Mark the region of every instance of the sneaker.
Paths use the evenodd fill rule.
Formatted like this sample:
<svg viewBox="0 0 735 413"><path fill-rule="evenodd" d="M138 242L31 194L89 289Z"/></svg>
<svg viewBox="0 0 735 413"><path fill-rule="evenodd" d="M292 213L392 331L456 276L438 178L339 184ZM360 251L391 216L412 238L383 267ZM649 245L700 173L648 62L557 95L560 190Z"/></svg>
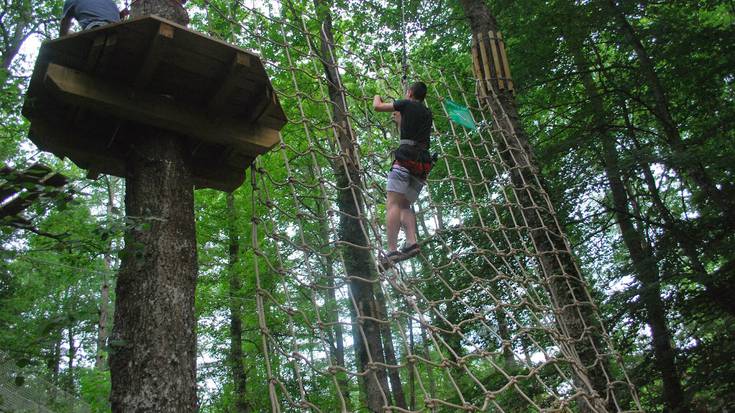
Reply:
<svg viewBox="0 0 735 413"><path fill-rule="evenodd" d="M407 259L411 258L419 254L420 252L420 248L419 244L415 243L414 244L407 246L404 247L400 250L401 254L401 261Z"/></svg>
<svg viewBox="0 0 735 413"><path fill-rule="evenodd" d="M403 254L402 252L398 251L392 251L386 254L382 254L379 261L379 265L382 269L386 270L392 268L395 263L399 261Z"/></svg>

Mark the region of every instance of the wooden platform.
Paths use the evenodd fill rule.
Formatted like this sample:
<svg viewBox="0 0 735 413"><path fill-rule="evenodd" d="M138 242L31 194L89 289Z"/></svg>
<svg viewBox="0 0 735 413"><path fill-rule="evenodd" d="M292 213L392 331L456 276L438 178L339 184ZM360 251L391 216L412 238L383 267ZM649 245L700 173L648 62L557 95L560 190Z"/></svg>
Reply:
<svg viewBox="0 0 735 413"><path fill-rule="evenodd" d="M151 133L150 128L172 131L187 140L193 157L196 186L231 191L242 184L245 170L257 155L267 152L278 142L278 132L286 122L286 118L258 56L155 16L146 16L44 42L41 47L22 112L31 122L29 137L39 148L70 159L93 177L100 173L125 176L125 160L130 150L130 140Z"/></svg>

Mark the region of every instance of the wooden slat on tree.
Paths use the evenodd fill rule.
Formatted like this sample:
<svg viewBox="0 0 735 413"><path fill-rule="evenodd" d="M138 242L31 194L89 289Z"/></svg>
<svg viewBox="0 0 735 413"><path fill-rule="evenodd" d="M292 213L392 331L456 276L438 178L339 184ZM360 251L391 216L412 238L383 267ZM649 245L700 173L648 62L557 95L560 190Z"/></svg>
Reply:
<svg viewBox="0 0 735 413"><path fill-rule="evenodd" d="M491 80L494 76L494 72L492 67L489 61L488 53L484 39L484 35L481 33L479 33L478 38L478 42L484 70L486 78L486 82L488 83L488 91L491 86L492 80Z"/></svg>
<svg viewBox="0 0 735 413"><path fill-rule="evenodd" d="M478 84L478 89L481 97L487 96L489 92L487 84L486 76L482 68L479 52L478 38L473 34L472 43L472 57L476 80Z"/></svg>
<svg viewBox="0 0 735 413"><path fill-rule="evenodd" d="M500 54L504 76L503 77L507 84L507 88L512 91L514 90L513 84L512 77L510 72L509 63L506 53L504 43L501 32L497 32L498 42L498 47Z"/></svg>
<svg viewBox="0 0 735 413"><path fill-rule="evenodd" d="M502 66L500 62L499 55L497 48L496 38L494 32L490 31L488 34L488 40L487 45L489 46L490 52L492 56L492 62L493 66L492 70L493 76L493 83L497 85L498 89L502 90L505 89L505 85L502 81Z"/></svg>

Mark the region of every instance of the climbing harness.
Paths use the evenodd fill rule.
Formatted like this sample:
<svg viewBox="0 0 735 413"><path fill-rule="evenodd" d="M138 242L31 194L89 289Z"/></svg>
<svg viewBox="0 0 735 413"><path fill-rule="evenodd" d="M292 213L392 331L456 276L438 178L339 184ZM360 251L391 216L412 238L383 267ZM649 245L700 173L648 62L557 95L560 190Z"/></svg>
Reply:
<svg viewBox="0 0 735 413"><path fill-rule="evenodd" d="M392 167L399 166L405 168L412 175L422 180L426 179L434 164L437 158L437 154L431 155L428 150L420 147L417 141L405 139L400 139L399 146L394 152L394 159Z"/></svg>

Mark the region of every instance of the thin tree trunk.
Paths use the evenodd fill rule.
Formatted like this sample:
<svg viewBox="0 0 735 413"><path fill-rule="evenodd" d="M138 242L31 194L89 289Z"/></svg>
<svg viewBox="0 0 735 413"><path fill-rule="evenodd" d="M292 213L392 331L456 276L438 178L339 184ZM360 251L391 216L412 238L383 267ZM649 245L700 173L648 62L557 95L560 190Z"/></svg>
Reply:
<svg viewBox="0 0 735 413"><path fill-rule="evenodd" d="M601 324L594 311L594 306L589 298L583 277L575 263L560 226L556 222L556 218L548 203L544 188L540 187L541 180L530 147L526 133L522 127L512 92L496 90L494 96L482 97L491 113L506 115L496 117L493 126L500 139L496 141L501 158L507 166L518 202L524 219L529 228L543 274L549 284L549 291L554 307L560 310L557 322L566 336L574 339L562 344L569 352L577 354L582 365L573 365L577 386L587 391L580 403L580 411L605 411L605 400L611 400L608 378L610 372L606 365L609 361L599 356L606 351L600 336ZM483 0L460 0L473 33L482 35L486 40L488 31L498 31L498 25Z"/></svg>
<svg viewBox="0 0 735 413"><path fill-rule="evenodd" d="M640 70L646 80L652 101L652 110L660 124L667 141L677 159L672 164L680 175L689 177L715 206L722 213L730 227L735 227L735 202L732 196L717 187L699 160L686 160L693 156L687 152L686 144L682 140L679 130L671 114L669 102L656 70L653 62L635 30L628 20L623 11L617 4L615 0L607 0L606 4L617 23L617 28L632 48L638 58Z"/></svg>
<svg viewBox="0 0 735 413"><path fill-rule="evenodd" d="M602 143L604 165L614 204L613 213L621 231L623 240L627 248L641 287L641 300L647 312L647 321L652 333L652 341L656 367L661 374L665 404L673 412L689 411L683 396L680 378L676 367L675 350L672 346L671 337L667 324L664 305L660 293L660 275L650 246L639 230L635 228L628 208L629 200L619 166L617 149L606 118L603 100L588 70L590 65L585 58L578 38L569 35L568 44L571 50L577 70L580 74L590 105L594 133Z"/></svg>
<svg viewBox="0 0 735 413"><path fill-rule="evenodd" d="M508 321L506 315L502 309L497 309L495 312L495 317L498 324L498 334L503 341L502 348L503 359L504 359L506 368L514 367L516 364L514 355L512 349L512 344L510 341L511 335L508 326Z"/></svg>
<svg viewBox="0 0 735 413"><path fill-rule="evenodd" d="M433 366L430 364L425 364L427 372L427 376L429 384L429 394L432 399L436 398L437 394L436 381L434 377ZM430 344L426 334L426 328L424 324L420 324L423 356L426 360L431 360L430 352L429 348Z"/></svg>
<svg viewBox="0 0 735 413"><path fill-rule="evenodd" d="M330 347L330 356L335 364L340 367L345 368L344 331L343 327L339 319L339 308L336 296L336 289L334 269L334 259L330 252L328 250L324 256L324 266L325 282L327 290L325 304L327 315L327 322L333 323ZM327 221L326 207L322 199L316 206L317 216L322 218L319 222L319 233L321 241L328 245L330 238L329 229ZM352 406L349 389L350 385L350 379L348 375L343 372L337 372L337 380L342 396L345 401L345 406L348 411L352 411ZM312 170L312 177L316 176L316 173Z"/></svg>
<svg viewBox="0 0 735 413"><path fill-rule="evenodd" d="M229 281L230 332L229 367L231 371L234 388L234 411L238 413L251 413L252 408L247 396L247 373L245 369L242 345L242 283L240 273L237 265L239 261L240 247L237 226L237 214L232 193L228 193L226 198L227 210L229 249L228 265Z"/></svg>
<svg viewBox="0 0 735 413"><path fill-rule="evenodd" d="M407 407L398 368L391 368L388 371L392 392L396 406L406 409ZM392 333L390 324L381 324L381 334L383 339L383 343L386 362L388 365L397 366L398 364L392 339ZM378 315L381 320L389 321L387 310L386 300L380 284L375 287L375 295L378 306Z"/></svg>
<svg viewBox="0 0 735 413"><path fill-rule="evenodd" d="M97 347L95 359L95 369L102 370L106 368L105 348L109 334L109 328L108 324L109 316L109 304L110 300L109 293L109 282L108 271L112 271L114 266L114 259L111 251L113 247L111 234L108 234L107 250L104 255L105 269L108 270L103 273L102 283L100 289L100 302L98 328L97 343ZM107 201L106 216L109 230L113 221L115 195L115 191L113 178L107 175L106 179L108 200Z"/></svg>
<svg viewBox="0 0 735 413"><path fill-rule="evenodd" d="M332 31L331 4L328 0L314 0L315 6L323 24L321 34L321 58L328 81L328 87L332 108L333 121L342 156L332 162L338 190L337 203L340 213L339 239L351 246L345 247L344 257L346 274L348 278L351 295L357 306L357 329L362 330L354 344L357 353L360 370L369 372L361 377L367 399L368 409L372 412L381 412L385 404L390 402L390 390L385 369L371 363L385 363L380 324L372 320L378 318L378 307L373 290L373 283L377 281L377 271L374 260L366 246L369 244L361 220L364 208L364 203L361 192L361 178L357 165L358 160L347 115L346 99L339 86L340 82L333 46L334 42Z"/></svg>
<svg viewBox="0 0 735 413"><path fill-rule="evenodd" d="M37 28L38 24L33 25L33 11L31 2L28 0L20 0L20 4L10 5L10 7L19 6L19 16L15 19L12 17L6 20L12 27L3 27L4 30L0 33L2 36L2 55L0 55L0 61L3 69L8 70L24 42L34 31ZM7 10L2 13L4 14L11 11Z"/></svg>
<svg viewBox="0 0 735 413"><path fill-rule="evenodd" d="M73 326L70 325L67 329L67 337L69 348L67 353L68 361L68 365L67 388L69 392L73 394L76 393L75 391L74 372L77 347L75 347L74 333Z"/></svg>
<svg viewBox="0 0 735 413"><path fill-rule="evenodd" d="M416 366L415 363L409 360L408 369L409 367L409 379L408 377L409 385L409 410L416 410L416 396L415 381L416 383L415 370ZM409 343L410 354L415 355L415 346L413 328L413 323L411 318L409 316L408 321Z"/></svg>

